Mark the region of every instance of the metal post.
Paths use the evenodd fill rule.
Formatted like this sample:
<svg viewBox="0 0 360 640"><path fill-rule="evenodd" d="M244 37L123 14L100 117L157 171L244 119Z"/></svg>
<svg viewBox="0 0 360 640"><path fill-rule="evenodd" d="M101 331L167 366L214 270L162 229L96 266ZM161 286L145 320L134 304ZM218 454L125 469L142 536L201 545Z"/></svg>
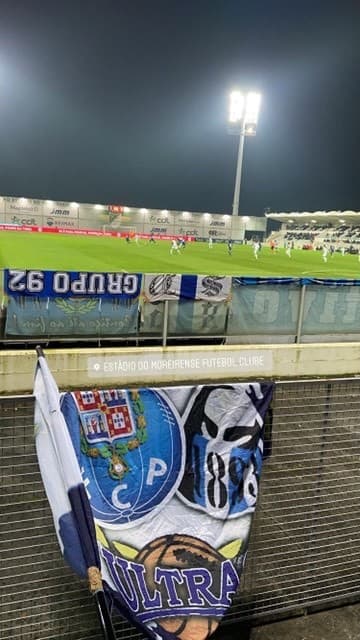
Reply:
<svg viewBox="0 0 360 640"><path fill-rule="evenodd" d="M295 339L295 343L301 343L301 337L303 320L304 308L305 295L306 289L306 285L302 285L300 297L299 309L298 314L296 333Z"/></svg>
<svg viewBox="0 0 360 640"><path fill-rule="evenodd" d="M168 319L168 311L169 301L165 299L164 304L164 313L163 324L162 345L164 347L166 347L167 339Z"/></svg>
<svg viewBox="0 0 360 640"><path fill-rule="evenodd" d="M242 121L240 130L237 163L235 184L233 204L232 215L237 217L239 214L239 205L240 193L241 179L243 156L244 145L245 135L244 128L244 124Z"/></svg>

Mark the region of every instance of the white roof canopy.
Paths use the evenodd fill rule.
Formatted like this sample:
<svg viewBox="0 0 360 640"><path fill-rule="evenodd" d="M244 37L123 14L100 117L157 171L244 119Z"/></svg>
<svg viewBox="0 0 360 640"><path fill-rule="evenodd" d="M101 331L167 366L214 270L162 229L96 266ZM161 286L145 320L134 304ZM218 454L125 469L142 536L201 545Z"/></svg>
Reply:
<svg viewBox="0 0 360 640"><path fill-rule="evenodd" d="M298 212L268 213L265 214L267 218L283 223L294 224L308 224L306 223L317 224L329 223L336 224L360 225L360 211L344 210L346 211L325 211L303 212Z"/></svg>

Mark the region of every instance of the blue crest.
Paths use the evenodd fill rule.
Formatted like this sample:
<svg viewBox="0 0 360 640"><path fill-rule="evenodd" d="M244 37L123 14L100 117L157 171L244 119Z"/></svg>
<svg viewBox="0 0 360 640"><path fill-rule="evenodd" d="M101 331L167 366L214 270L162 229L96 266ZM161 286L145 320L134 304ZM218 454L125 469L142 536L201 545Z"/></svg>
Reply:
<svg viewBox="0 0 360 640"><path fill-rule="evenodd" d="M107 524L126 526L143 519L170 499L176 490L183 474L184 458L183 434L177 412L166 395L157 389L145 388L132 391L115 389L103 391L88 391L68 393L63 396L61 407L69 430L95 518Z"/></svg>

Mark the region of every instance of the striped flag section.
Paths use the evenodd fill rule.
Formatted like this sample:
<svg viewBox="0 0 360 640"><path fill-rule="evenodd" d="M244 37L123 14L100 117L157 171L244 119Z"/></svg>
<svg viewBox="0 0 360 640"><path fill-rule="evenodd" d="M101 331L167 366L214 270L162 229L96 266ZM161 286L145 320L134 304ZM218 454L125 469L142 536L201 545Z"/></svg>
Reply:
<svg viewBox="0 0 360 640"><path fill-rule="evenodd" d="M145 274L143 280L143 293L145 301L154 302L165 300L176 300L180 299L193 300L204 300L214 302L226 301L230 298L232 279L228 276L194 275L164 274Z"/></svg>
<svg viewBox="0 0 360 640"><path fill-rule="evenodd" d="M52 511L56 533L64 557L77 574L88 579L89 588L95 599L103 634L105 640L116 640L115 634L107 607L100 570L100 561L96 539L94 521L78 463L64 417L60 409L60 396L58 388L45 359L41 348L37 347L38 360L36 369L34 385L35 407L35 440L39 466L48 500Z"/></svg>

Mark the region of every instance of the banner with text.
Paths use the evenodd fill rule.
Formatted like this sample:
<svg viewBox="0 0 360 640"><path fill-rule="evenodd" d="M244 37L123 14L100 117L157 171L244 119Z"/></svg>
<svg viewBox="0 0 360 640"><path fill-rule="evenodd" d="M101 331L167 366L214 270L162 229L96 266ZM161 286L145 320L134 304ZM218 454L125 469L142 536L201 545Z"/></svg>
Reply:
<svg viewBox="0 0 360 640"><path fill-rule="evenodd" d="M5 328L5 336L48 337L75 336L102 337L112 335L131 335L136 333L138 329L138 300L122 300L118 298L100 298L94 297L82 298L44 298L33 296L10 296L8 300Z"/></svg>
<svg viewBox="0 0 360 640"><path fill-rule="evenodd" d="M125 272L86 272L35 270L5 269L5 291L8 295L17 296L33 296L50 298L87 297L118 297L124 300L130 300L138 297L141 289L141 274L133 274Z"/></svg>
<svg viewBox="0 0 360 640"><path fill-rule="evenodd" d="M210 301L173 300L169 302L167 331L169 336L192 335L224 335L226 331L228 304L218 303ZM155 303L145 302L142 306L140 329L140 334L157 335L161 335L163 329L164 319L164 302L157 302Z"/></svg>
<svg viewBox="0 0 360 640"><path fill-rule="evenodd" d="M255 283L245 282L234 278L227 331L227 335L244 335L249 334L272 335L286 334L295 336L298 317L300 300L300 287L297 280L288 279L283 282L278 279L269 279L268 283L254 282Z"/></svg>
<svg viewBox="0 0 360 640"><path fill-rule="evenodd" d="M223 303L203 300L194 301L180 299L182 300L169 302L168 319L168 336L215 335L225 335L228 309L228 305Z"/></svg>
<svg viewBox="0 0 360 640"><path fill-rule="evenodd" d="M246 554L252 518L256 505L264 448L265 417L272 398L273 383L247 383L188 387L92 390L67 393L62 396L61 409L89 498L95 524L104 589L114 604L150 637L187 640L202 640L215 630L228 609L238 588ZM78 540L71 540L71 528L62 527L63 518L70 522L68 513L61 513L61 488L52 481L53 470L46 463L50 439L37 439L37 451L44 468L43 476L63 553L75 571L81 575L84 569L73 552ZM46 412L44 406L37 413L37 433L40 434Z"/></svg>
<svg viewBox="0 0 360 640"><path fill-rule="evenodd" d="M231 277L217 276L193 275L163 274L145 274L143 290L145 300L151 302L155 302L163 300L173 300L181 298L195 300L204 300L216 302L222 301L230 299L232 282Z"/></svg>
<svg viewBox="0 0 360 640"><path fill-rule="evenodd" d="M296 335L299 314L301 287L305 287L302 308L302 326L301 331L303 335L350 334L359 332L360 320L360 280L300 278L243 278L233 278L232 296L227 331L229 335L251 334L274 335Z"/></svg>

